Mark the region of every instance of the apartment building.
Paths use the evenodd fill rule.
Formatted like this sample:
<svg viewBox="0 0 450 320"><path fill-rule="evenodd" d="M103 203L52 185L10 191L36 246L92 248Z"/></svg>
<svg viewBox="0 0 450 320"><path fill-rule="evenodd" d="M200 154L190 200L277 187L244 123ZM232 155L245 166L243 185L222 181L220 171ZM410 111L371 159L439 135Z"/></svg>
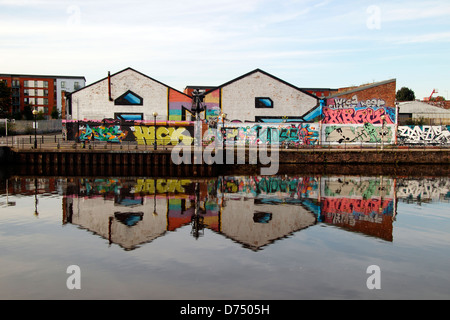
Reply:
<svg viewBox="0 0 450 320"><path fill-rule="evenodd" d="M25 106L28 104L37 109L38 111L43 113L44 117L49 118L55 106L64 119L65 112L64 107L65 93L75 91L84 87L86 82L85 76L63 76L41 75L11 74L0 74L0 81L5 81L12 91L12 100L10 113L13 114L23 111Z"/></svg>

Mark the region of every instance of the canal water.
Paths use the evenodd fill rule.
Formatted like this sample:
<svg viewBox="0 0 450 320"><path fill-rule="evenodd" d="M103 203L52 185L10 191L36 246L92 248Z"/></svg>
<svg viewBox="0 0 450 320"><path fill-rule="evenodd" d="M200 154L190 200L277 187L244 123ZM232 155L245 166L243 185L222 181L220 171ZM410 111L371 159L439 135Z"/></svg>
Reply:
<svg viewBox="0 0 450 320"><path fill-rule="evenodd" d="M446 176L374 176L331 174L292 174L273 176L230 175L211 178L92 177L56 177L7 175L3 172L0 187L0 299L198 299L266 300L339 299L450 299L450 179Z"/></svg>

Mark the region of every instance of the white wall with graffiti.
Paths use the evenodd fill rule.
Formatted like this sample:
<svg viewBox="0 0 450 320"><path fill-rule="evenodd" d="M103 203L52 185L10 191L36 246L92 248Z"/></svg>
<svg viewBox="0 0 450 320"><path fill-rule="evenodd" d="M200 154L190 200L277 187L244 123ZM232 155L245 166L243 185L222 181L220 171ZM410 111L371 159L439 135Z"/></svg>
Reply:
<svg viewBox="0 0 450 320"><path fill-rule="evenodd" d="M429 145L427 144L436 145L450 145L450 126L399 126L397 134L398 140L398 144L420 144Z"/></svg>

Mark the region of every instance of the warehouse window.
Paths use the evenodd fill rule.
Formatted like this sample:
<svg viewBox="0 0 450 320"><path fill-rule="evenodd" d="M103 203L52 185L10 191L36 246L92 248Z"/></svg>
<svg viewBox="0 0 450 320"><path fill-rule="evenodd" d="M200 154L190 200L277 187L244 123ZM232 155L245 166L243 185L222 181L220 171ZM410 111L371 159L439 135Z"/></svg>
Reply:
<svg viewBox="0 0 450 320"><path fill-rule="evenodd" d="M273 108L273 103L272 99L265 97L256 97L255 100L255 108Z"/></svg>
<svg viewBox="0 0 450 320"><path fill-rule="evenodd" d="M129 90L121 96L117 98L114 102L115 105L143 105L143 99L139 96L133 92Z"/></svg>

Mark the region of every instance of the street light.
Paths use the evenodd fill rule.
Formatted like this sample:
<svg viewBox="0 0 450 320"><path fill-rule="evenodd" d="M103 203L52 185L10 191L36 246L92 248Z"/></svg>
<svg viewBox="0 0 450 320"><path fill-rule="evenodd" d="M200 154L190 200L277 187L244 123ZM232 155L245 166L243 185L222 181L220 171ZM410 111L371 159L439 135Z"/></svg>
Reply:
<svg viewBox="0 0 450 320"><path fill-rule="evenodd" d="M154 150L157 150L157 146L156 133L157 129L156 131L156 118L158 115L158 113L157 112L153 112L154 122L154 129L155 127L154 136Z"/></svg>
<svg viewBox="0 0 450 320"><path fill-rule="evenodd" d="M384 146L384 139L385 131L384 133L385 121L385 115L382 115L381 118L382 122L381 139L381 150L383 150Z"/></svg>
<svg viewBox="0 0 450 320"><path fill-rule="evenodd" d="M222 121L222 130L221 128L222 134L222 148L224 148L225 141L226 137L226 131L224 126L224 122L227 115L226 113L222 113L221 115Z"/></svg>
<svg viewBox="0 0 450 320"><path fill-rule="evenodd" d="M32 112L34 116L34 137L35 135L34 144L34 149L37 149L37 116L38 112L37 109L34 109Z"/></svg>

